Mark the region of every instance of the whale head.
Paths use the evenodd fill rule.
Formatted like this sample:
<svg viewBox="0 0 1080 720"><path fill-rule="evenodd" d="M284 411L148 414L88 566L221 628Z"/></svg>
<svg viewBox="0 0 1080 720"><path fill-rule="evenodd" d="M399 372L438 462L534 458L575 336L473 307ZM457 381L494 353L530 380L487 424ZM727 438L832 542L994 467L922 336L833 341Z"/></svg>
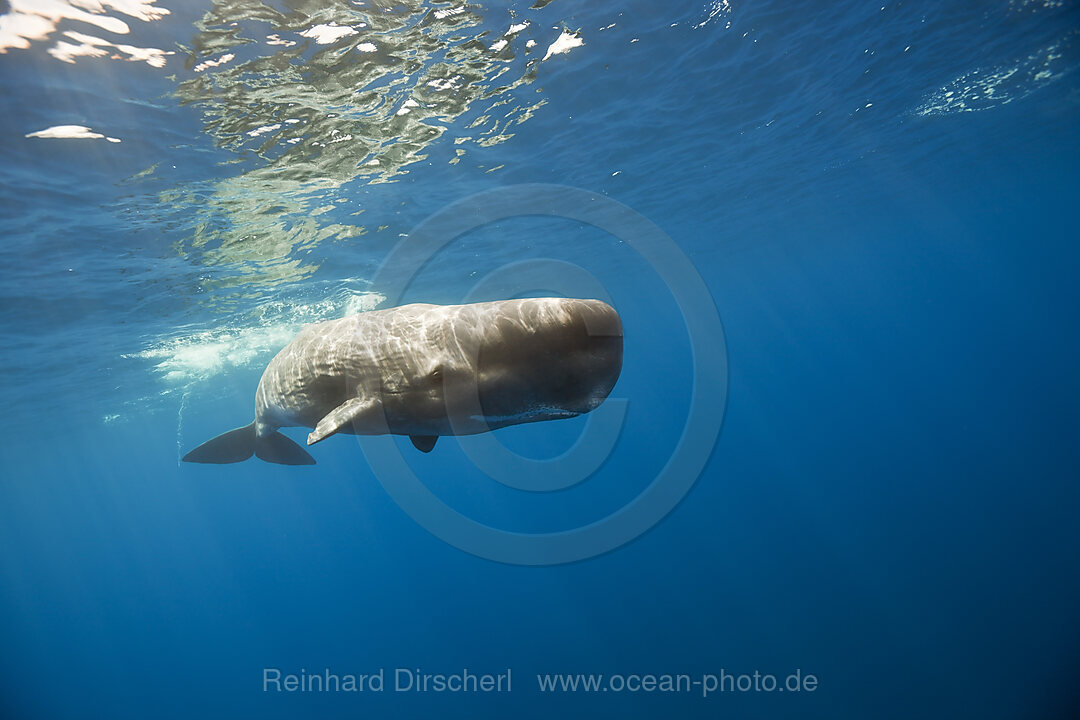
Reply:
<svg viewBox="0 0 1080 720"><path fill-rule="evenodd" d="M482 414L492 428L515 423L575 416L589 412L599 406L609 394L617 381L622 367L623 340L621 321L615 310L603 301L560 298L530 299L517 306L508 303L484 332L477 347L475 380ZM448 393L448 408L453 403Z"/></svg>

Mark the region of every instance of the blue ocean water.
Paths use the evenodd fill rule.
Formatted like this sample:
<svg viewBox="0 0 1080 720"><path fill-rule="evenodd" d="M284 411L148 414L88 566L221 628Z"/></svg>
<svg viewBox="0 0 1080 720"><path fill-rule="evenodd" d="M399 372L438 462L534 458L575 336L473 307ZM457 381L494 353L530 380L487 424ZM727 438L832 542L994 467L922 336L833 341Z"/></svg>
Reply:
<svg viewBox="0 0 1080 720"><path fill-rule="evenodd" d="M0 712L4 718L141 717L1076 717L1080 652L1078 344L1080 253L1080 8L1069 0L838 2L814 5L744 0L457 4L453 2L178 2L170 0L41 5L0 2L0 361L3 371L0 458ZM625 422L602 467L582 483L553 493L524 492L493 481L451 437L426 456L395 440L415 476L445 505L484 525L516 533L566 532L603 521L647 494L685 438L693 411L724 425L691 489L662 520L613 550L572 562L536 566L495 561L458 549L408 506L419 496L381 468L371 447L339 436L312 447L316 467L180 464L182 452L250 419L260 371L302 324L408 301L459 303L490 274L543 261L585 271L610 297L624 320L626 356L613 401L625 402ZM632 219L633 234L655 226L695 268L711 299L688 294L697 276L664 277L632 238L582 220L601 206ZM383 280L384 261L434 216L462 227L397 297ZM494 437L524 457L549 458L573 446L588 417L502 429ZM510 692L396 691L397 669L422 674L512 674ZM287 676L385 674L382 692L285 691L265 682L268 669ZM799 692L705 688L710 677L799 676ZM603 675L597 690L543 692L537 675ZM630 690L646 676L686 676L688 691ZM687 325L716 309L724 335L694 338Z"/></svg>

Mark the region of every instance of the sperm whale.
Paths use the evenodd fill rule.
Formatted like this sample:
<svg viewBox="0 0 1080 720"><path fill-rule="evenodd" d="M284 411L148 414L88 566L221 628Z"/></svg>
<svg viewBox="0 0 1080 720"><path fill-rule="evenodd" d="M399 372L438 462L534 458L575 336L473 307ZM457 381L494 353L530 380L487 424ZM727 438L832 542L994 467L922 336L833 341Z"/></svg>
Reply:
<svg viewBox="0 0 1080 720"><path fill-rule="evenodd" d="M459 305L414 304L363 313L307 326L267 364L255 394L255 418L250 424L219 435L188 452L182 460L197 463L235 463L255 456L267 462L289 465L315 464L309 452L277 430L284 427L312 427L306 441L309 446L337 433L365 435L391 434L408 435L417 449L429 453L440 436L477 434L516 424L579 416L598 407L610 393L621 373L623 348L622 323L615 309L600 300L562 298L529 298Z"/></svg>

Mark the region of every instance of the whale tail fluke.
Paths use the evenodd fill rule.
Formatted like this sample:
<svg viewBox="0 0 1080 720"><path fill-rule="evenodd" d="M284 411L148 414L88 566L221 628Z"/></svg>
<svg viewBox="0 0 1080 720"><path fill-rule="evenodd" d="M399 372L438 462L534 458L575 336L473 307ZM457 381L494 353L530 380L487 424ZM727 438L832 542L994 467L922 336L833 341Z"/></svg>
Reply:
<svg viewBox="0 0 1080 720"><path fill-rule="evenodd" d="M226 432L200 445L189 452L181 459L186 462L216 464L224 464L241 462L250 458L253 454L265 461L285 465L308 465L315 464L315 460L297 444L283 434L276 432L264 437L258 438L254 423Z"/></svg>
<svg viewBox="0 0 1080 720"><path fill-rule="evenodd" d="M280 432L274 432L264 437L257 438L255 445L255 453L258 458L268 462L285 465L316 465L314 458L295 442Z"/></svg>
<svg viewBox="0 0 1080 720"><path fill-rule="evenodd" d="M251 457L255 453L256 439L256 431L254 422L246 426L232 430L217 436L207 441L190 451L182 458L183 462L222 464L241 462Z"/></svg>

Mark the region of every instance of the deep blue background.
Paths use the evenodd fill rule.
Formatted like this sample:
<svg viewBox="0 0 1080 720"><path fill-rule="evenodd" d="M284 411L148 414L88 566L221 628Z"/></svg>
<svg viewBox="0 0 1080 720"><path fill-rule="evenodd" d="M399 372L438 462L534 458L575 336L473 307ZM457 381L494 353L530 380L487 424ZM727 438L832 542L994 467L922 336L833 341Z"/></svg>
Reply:
<svg viewBox="0 0 1080 720"><path fill-rule="evenodd" d="M587 717L1075 717L1080 663L1079 387L1080 253L1079 13L1075 4L939 2L859 3L738 2L712 19L702 3L558 1L541 10L548 43L552 18L582 32L586 45L540 65L537 82L548 101L510 140L451 163L455 128L397 183L343 186L343 199L389 231L316 247L301 259L320 265L311 281L252 290L221 311L193 256L176 252L190 237L185 205L149 209L163 191L236 173L205 133L197 110L173 99L171 71L91 59L62 65L38 46L0 56L0 366L3 372L0 508L0 713L5 717ZM608 194L664 228L698 267L725 322L730 382L723 432L704 474L682 504L655 529L616 552L568 566L523 569L471 557L427 534L390 500L350 438L318 445L314 470L270 466L178 467L177 452L251 418L251 398L267 355L178 384L135 355L168 340L231 323L265 303L317 303L343 280L369 277L398 234L470 192L521 182L559 183ZM519 218L467 235L413 287L417 297L453 302L483 273L519 257L556 257L583 265L606 284L626 322L626 369L615 394L632 402L626 430L605 470L580 488L543 497L516 493L479 476L452 441L411 463L439 495L473 517L514 530L569 529L614 511L648 484L676 444L691 393L690 358L677 307L647 266L605 233L568 222ZM281 695L261 693L262 667L343 673L419 666L431 672L514 670L510 695ZM789 673L799 668L820 678L814 694L538 694L535 673ZM959 78L1019 67L976 112L918 113L927 99ZM570 442L580 422L501 430L509 446L550 450ZM202 8L186 7L135 36L146 44L185 43ZM124 142L24 139L52 124L99 127ZM131 176L157 162L177 172L145 186ZM508 13L487 7L493 30L505 28ZM1050 79L1035 77L1051 54Z"/></svg>

